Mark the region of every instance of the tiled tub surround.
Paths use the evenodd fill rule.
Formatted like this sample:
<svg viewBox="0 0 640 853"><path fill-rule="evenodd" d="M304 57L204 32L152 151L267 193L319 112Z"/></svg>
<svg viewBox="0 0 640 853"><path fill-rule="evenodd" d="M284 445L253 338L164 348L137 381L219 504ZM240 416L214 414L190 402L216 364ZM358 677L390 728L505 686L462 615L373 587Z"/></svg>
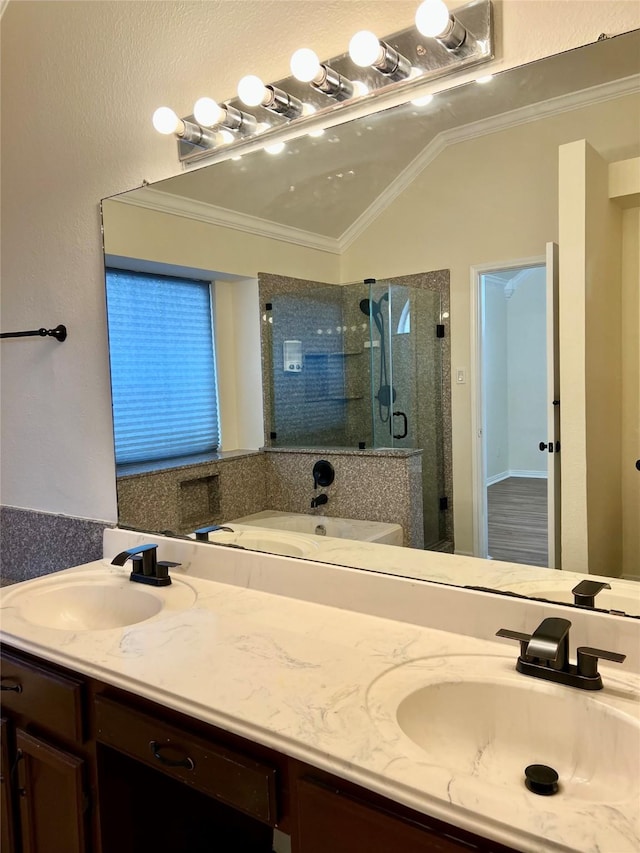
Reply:
<svg viewBox="0 0 640 853"><path fill-rule="evenodd" d="M336 481L326 490L330 501L322 507L322 515L398 524L405 530L404 544L422 548L420 465L421 451L401 450L359 451L355 450L291 449L276 450L270 448L265 451L236 451L217 454L215 459L179 464L150 471L147 466L126 466L119 474L117 481L119 524L143 530L188 534L201 525L224 523L265 510L313 514L310 504L314 494L312 468L319 458L330 460L336 470Z"/></svg>
<svg viewBox="0 0 640 853"><path fill-rule="evenodd" d="M99 558L102 553L102 541L105 522L96 521L4 506L0 510L0 576L3 583L22 581Z"/></svg>
<svg viewBox="0 0 640 853"><path fill-rule="evenodd" d="M296 560L156 537L162 559L179 560L183 565L173 572L192 588L197 600L191 609L165 613L132 627L74 634L29 626L8 606L3 609L2 638L14 646L135 693L319 767L425 813L527 853L597 853L632 853L640 843L640 808L638 802L574 798L564 793L550 799L529 794L518 777L512 788L426 762L424 752L400 732L390 730L382 708L387 698L382 683L431 660L442 666L450 655L469 658L473 678L473 660L492 661L511 679L524 677L513 673L517 648L493 637L498 626L528 631L546 616L565 616L572 621L572 649L581 644L626 651L628 660L618 668L604 664L602 700L617 705L619 712L638 719L639 623L633 620L460 590L318 564L312 572L301 571L307 564ZM122 574L128 570L109 566L109 557L144 538L129 531L105 531L105 557L94 568ZM546 691L571 690L551 684Z"/></svg>
<svg viewBox="0 0 640 853"><path fill-rule="evenodd" d="M142 465L124 466L118 470L117 483L119 524L144 530L169 531L184 535L205 524L222 523L226 519L259 511L265 508L265 461L261 451L234 451L219 453L205 462L198 459L154 470Z"/></svg>
<svg viewBox="0 0 640 853"><path fill-rule="evenodd" d="M265 448L266 466L266 508L343 518L399 524L404 532L404 545L413 548L423 548L422 485L422 451L398 449L389 450L315 449L308 447L302 448ZM319 459L327 460L333 465L335 472L334 483L320 490L328 495L328 502L313 512L309 506L314 495L312 469Z"/></svg>

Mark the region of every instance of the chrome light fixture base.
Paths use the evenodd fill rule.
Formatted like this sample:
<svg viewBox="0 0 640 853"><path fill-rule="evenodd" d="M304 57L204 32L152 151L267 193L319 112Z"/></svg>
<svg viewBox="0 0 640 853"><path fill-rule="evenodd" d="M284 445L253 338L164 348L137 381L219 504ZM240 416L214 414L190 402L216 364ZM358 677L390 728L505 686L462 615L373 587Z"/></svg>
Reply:
<svg viewBox="0 0 640 853"><path fill-rule="evenodd" d="M321 87L302 82L291 76L266 85L273 91L281 91L291 98L292 103L300 102L310 106L312 115L293 115L294 109L289 112L290 119L264 107L248 107L236 98L224 102L226 106L254 116L257 126L263 128L266 122L272 126L260 133L260 139L265 141L280 132L284 126L303 129L311 120L317 126L319 117L329 117L339 110L342 116L356 110L365 97L370 103L383 103L386 96L402 92L410 92L430 81L455 74L491 60L494 56L493 15L490 0L474 0L466 5L455 9L454 14L457 27L447 36L452 45L460 39L460 32L467 31L462 43L454 49L446 47L445 41L421 35L414 25L381 39L402 57L406 57L415 71L411 76L398 80L383 75L375 67L363 68L354 65L347 53L320 62L348 81L358 80L369 90L367 95L351 94L329 100ZM224 150L225 158L231 149L238 155L255 140L255 134L245 132L234 141L217 149L205 148L184 138L178 138L178 158L185 166L221 158L220 151ZM193 116L184 119L193 122Z"/></svg>

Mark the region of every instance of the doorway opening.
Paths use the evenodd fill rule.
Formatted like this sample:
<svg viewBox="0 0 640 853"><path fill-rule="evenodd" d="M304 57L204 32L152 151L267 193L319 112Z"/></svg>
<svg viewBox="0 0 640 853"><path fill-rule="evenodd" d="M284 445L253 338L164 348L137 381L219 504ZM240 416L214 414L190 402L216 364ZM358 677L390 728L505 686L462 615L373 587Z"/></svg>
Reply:
<svg viewBox="0 0 640 853"><path fill-rule="evenodd" d="M547 442L549 395L548 386L548 361L553 359L553 348L549 354L547 303L547 265L543 257L506 264L476 267L473 272L476 346L474 375L476 430L474 502L476 506L475 556L544 567L553 565L549 540L549 486L550 468Z"/></svg>

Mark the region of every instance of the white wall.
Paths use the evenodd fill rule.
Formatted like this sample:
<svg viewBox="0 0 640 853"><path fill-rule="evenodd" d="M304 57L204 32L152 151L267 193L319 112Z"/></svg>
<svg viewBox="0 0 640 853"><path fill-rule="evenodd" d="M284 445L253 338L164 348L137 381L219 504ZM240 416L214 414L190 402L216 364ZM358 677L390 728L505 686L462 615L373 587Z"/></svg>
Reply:
<svg viewBox="0 0 640 853"><path fill-rule="evenodd" d="M548 399L546 391L546 294L545 267L539 267L529 271L507 302L508 399L509 471L516 472L547 475L547 454L539 452L539 441L546 440Z"/></svg>
<svg viewBox="0 0 640 853"><path fill-rule="evenodd" d="M153 132L148 118L163 101L186 115L196 97L207 92L220 100L230 97L240 76L251 71L270 81L288 74L288 56L312 33L314 49L323 57L342 53L352 32L367 26L385 35L411 23L415 2L308 2L292 0L260 0L193 2L11 2L2 16L2 324L4 331L67 324L70 338L62 345L52 340L5 341L2 345L2 502L8 505L110 521L117 519L99 212L99 199L179 173L174 144ZM498 56L494 67L505 68L596 40L599 34L625 31L640 26L638 4L621 0L561 0L555 2L507 1L497 5Z"/></svg>
<svg viewBox="0 0 640 853"><path fill-rule="evenodd" d="M506 280L485 279L483 363L486 453L486 479L488 483L510 476L534 476L546 473L547 456L539 451L538 443L546 437L546 350L545 268L527 270L511 295ZM522 273L514 271L512 278Z"/></svg>
<svg viewBox="0 0 640 853"><path fill-rule="evenodd" d="M485 446L486 460L486 480L490 483L507 475L509 466L508 389L507 311L503 283L486 281L484 297L483 363L482 367L484 387L483 394L485 414L484 431L486 442Z"/></svg>

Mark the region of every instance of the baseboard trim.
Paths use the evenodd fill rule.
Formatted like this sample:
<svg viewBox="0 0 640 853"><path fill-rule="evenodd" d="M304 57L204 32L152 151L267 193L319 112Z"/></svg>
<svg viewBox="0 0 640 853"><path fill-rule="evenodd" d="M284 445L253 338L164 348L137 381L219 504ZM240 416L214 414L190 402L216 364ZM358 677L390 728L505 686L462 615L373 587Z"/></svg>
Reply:
<svg viewBox="0 0 640 853"><path fill-rule="evenodd" d="M518 469L512 469L493 476L487 479L485 485L488 487L509 478L522 478L547 479L547 475L546 471L538 471Z"/></svg>

